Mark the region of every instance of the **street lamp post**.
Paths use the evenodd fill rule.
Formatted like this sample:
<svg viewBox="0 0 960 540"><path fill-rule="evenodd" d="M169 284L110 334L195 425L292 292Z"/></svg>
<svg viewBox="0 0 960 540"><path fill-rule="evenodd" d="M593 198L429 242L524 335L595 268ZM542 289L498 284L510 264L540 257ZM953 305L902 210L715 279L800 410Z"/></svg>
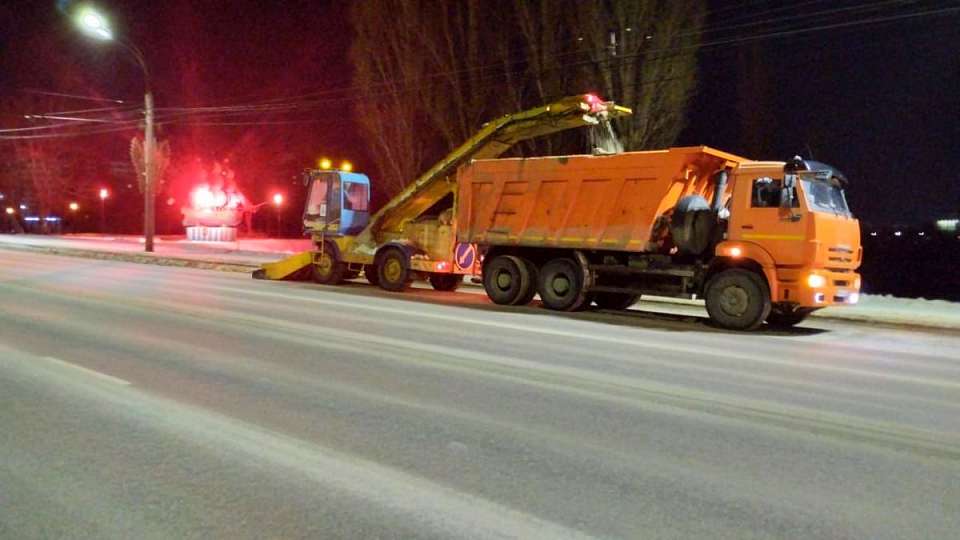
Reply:
<svg viewBox="0 0 960 540"><path fill-rule="evenodd" d="M76 19L79 26L86 34L98 39L108 41L114 41L122 46L130 52L136 60L143 73L145 90L144 101L145 126L144 131L144 176L143 183L144 205L144 228L145 252L154 252L156 182L155 175L155 154L156 146L154 124L154 106L149 73L143 54L138 48L131 43L115 38L108 21L104 16L91 7L83 7L77 15Z"/></svg>
<svg viewBox="0 0 960 540"><path fill-rule="evenodd" d="M105 233L105 201L109 195L109 191L105 188L101 188L99 192L100 204L100 214L99 231L101 234Z"/></svg>
<svg viewBox="0 0 960 540"><path fill-rule="evenodd" d="M277 229L277 237L280 238L281 228L281 209L284 199L283 195L281 193L277 193L273 195L273 202L275 206L276 211Z"/></svg>

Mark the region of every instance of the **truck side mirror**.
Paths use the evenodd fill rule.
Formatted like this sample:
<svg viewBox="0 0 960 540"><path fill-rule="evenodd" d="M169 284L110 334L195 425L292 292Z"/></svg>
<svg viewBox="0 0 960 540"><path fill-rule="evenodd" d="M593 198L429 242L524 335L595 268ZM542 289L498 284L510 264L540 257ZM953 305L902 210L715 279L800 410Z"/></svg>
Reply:
<svg viewBox="0 0 960 540"><path fill-rule="evenodd" d="M780 198L780 204L781 208L792 208L794 205L794 197L796 182L796 176L792 174L786 174L784 180Z"/></svg>

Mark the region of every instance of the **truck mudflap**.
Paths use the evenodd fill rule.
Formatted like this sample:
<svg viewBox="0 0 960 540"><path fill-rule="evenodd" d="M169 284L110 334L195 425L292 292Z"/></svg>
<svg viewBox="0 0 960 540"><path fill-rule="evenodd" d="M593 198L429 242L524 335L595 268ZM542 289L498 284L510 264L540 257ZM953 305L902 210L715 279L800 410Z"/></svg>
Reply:
<svg viewBox="0 0 960 540"><path fill-rule="evenodd" d="M310 268L313 263L313 251L305 251L275 262L262 264L260 268L254 271L252 275L253 279L288 280L299 280L305 275L309 276L309 272Z"/></svg>

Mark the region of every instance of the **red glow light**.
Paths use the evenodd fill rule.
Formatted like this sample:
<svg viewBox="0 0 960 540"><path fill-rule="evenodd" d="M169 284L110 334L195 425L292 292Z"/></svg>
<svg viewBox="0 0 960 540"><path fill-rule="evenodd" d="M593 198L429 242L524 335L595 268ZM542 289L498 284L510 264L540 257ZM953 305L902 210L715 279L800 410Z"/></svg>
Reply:
<svg viewBox="0 0 960 540"><path fill-rule="evenodd" d="M103 200L109 197L109 191L105 188L101 188L99 191L99 197Z"/></svg>
<svg viewBox="0 0 960 540"><path fill-rule="evenodd" d="M273 203L277 206L279 206L283 204L284 198L282 194L278 193L273 195Z"/></svg>
<svg viewBox="0 0 960 540"><path fill-rule="evenodd" d="M591 93L584 95L584 101L588 104L590 108L590 112L600 112L605 110L605 105L602 99L596 94Z"/></svg>

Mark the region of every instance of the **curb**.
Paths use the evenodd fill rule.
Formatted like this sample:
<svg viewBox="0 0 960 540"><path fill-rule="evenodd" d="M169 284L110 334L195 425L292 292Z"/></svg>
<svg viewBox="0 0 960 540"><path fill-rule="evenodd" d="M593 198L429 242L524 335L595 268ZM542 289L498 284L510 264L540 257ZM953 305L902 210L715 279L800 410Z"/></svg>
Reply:
<svg viewBox="0 0 960 540"><path fill-rule="evenodd" d="M211 270L229 272L251 272L260 267L259 263L252 262L248 263L209 259L199 259L154 255L143 253L130 253L32 245L26 244L0 244L0 249L29 252L38 252L47 254L101 260L108 260L165 266Z"/></svg>

